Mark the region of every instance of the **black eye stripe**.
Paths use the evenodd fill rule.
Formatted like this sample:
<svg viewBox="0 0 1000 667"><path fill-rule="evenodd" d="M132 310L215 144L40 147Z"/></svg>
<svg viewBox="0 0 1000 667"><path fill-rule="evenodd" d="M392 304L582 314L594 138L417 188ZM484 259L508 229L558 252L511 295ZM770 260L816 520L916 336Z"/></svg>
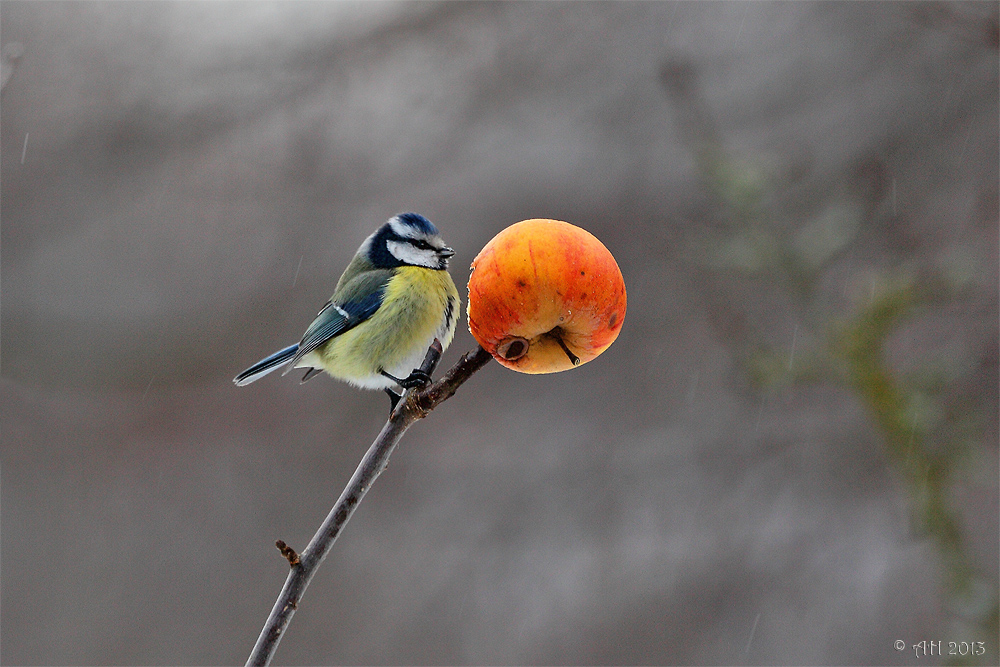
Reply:
<svg viewBox="0 0 1000 667"><path fill-rule="evenodd" d="M418 264L411 264L427 266L433 261L440 263L436 258L439 254L443 245L437 246L428 241L419 231L410 230L414 235L401 235L391 225L387 223L372 235L367 251L367 258L376 268L393 268L410 264L410 262L397 257L389 248L390 243L407 245L423 259L412 259ZM438 268L445 268L446 264ZM401 247L397 252L403 251Z"/></svg>

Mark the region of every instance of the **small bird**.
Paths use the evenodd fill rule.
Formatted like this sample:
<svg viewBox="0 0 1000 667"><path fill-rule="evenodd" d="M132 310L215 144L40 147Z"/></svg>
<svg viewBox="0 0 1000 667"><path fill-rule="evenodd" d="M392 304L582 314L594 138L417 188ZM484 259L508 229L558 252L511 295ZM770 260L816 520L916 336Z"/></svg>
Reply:
<svg viewBox="0 0 1000 667"><path fill-rule="evenodd" d="M324 370L335 378L365 389L383 389L389 394L393 410L401 395L390 389L394 385L406 388L425 385L431 378L417 368L433 340L437 338L445 350L453 339L460 311L460 295L447 269L454 250L445 244L435 226L423 216L413 213L402 213L391 218L364 241L340 278L332 296L306 330L300 341L261 360L234 378L236 386L244 386L287 364L286 374L293 368L307 368L302 383Z"/></svg>

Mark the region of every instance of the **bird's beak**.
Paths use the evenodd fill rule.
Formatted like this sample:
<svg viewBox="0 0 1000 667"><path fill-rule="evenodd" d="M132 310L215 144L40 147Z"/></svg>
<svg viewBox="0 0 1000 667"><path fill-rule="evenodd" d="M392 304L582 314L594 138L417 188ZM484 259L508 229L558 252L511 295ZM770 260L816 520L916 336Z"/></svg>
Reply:
<svg viewBox="0 0 1000 667"><path fill-rule="evenodd" d="M436 253L445 258L449 258L455 254L455 251L450 247L445 246L441 248Z"/></svg>

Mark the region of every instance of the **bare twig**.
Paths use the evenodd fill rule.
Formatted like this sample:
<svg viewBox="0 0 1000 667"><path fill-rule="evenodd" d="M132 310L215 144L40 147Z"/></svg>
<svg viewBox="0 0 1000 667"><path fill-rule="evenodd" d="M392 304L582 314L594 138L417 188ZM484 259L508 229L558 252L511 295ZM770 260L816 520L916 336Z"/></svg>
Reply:
<svg viewBox="0 0 1000 667"><path fill-rule="evenodd" d="M414 422L425 417L440 403L454 394L459 386L491 359L491 355L478 345L475 350L467 354L439 380L422 388L408 391L398 405L364 457L348 484L319 529L300 556L279 540L278 547L290 563L290 570L280 594L247 661L248 666L269 664L280 640L309 582L365 494L385 467L391 454L402 435ZM421 365L421 369L430 376L438 364L442 350L439 342L435 339Z"/></svg>

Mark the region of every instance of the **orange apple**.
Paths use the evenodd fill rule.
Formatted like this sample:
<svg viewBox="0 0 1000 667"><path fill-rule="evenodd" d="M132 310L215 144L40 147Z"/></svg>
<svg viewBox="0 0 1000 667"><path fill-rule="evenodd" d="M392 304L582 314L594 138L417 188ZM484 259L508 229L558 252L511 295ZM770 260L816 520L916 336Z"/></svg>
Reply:
<svg viewBox="0 0 1000 667"><path fill-rule="evenodd" d="M619 334L626 311L626 291L622 274L613 256L599 240L587 231L565 222L543 219L531 219L514 224L502 231L486 245L472 262L468 305L469 327L474 338L502 365L523 373L548 373L566 370L590 361L607 349Z"/></svg>

